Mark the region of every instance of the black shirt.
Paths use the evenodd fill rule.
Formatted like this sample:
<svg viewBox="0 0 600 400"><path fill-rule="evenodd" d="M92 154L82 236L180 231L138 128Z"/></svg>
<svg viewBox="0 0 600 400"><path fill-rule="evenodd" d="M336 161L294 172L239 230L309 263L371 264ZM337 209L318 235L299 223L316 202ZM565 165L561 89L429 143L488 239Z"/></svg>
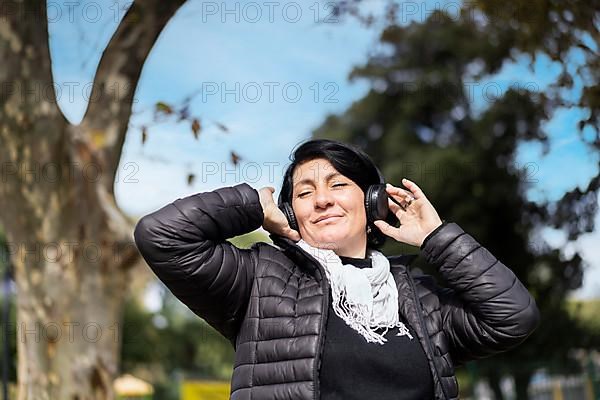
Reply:
<svg viewBox="0 0 600 400"><path fill-rule="evenodd" d="M425 354L415 332L401 315L400 319L407 327L413 337L412 341L408 336L396 336L398 328L389 329L385 336L387 340L386 344L370 343L335 313L332 304L331 290L324 348L320 373L321 400L428 400L434 398L432 377ZM362 259L341 256L340 258L344 264L351 264L360 268L371 268L371 258Z"/></svg>

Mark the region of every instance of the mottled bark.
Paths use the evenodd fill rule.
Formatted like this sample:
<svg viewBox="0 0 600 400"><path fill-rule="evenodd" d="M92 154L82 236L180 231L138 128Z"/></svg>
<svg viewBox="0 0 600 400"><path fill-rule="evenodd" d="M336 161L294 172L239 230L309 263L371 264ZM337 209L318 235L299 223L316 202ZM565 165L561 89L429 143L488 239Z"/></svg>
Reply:
<svg viewBox="0 0 600 400"><path fill-rule="evenodd" d="M118 85L118 96L99 96L92 91L91 101L82 124L71 126L57 107L52 79L45 2L37 1L14 1L2 7L0 18L0 151L1 174L0 195L0 221L6 232L17 288L18 387L20 400L63 399L113 399L112 382L118 372L122 307L130 271L138 256L132 240L132 222L117 207L113 192L114 180L131 111L133 96L144 62L156 39L168 21L185 0L167 1L151 0L133 4L103 54L97 73L94 91L101 91L111 85Z"/></svg>

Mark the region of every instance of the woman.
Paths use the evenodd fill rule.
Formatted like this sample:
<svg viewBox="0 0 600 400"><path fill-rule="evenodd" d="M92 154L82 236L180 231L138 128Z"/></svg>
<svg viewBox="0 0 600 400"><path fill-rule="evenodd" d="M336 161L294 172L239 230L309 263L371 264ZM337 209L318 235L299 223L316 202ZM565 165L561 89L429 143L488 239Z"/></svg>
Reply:
<svg viewBox="0 0 600 400"><path fill-rule="evenodd" d="M454 366L507 350L522 342L538 326L539 314L533 298L510 270L456 224L442 220L417 184L403 179L408 191L392 185L386 187L391 215L399 220L400 227L393 226L393 219L371 221L365 207L365 195L373 184L381 183L382 176L367 155L356 147L329 140L311 140L298 147L287 169L277 207L272 197L273 187L256 190L246 183L181 198L142 218L134 229L135 242L150 267L176 297L232 342L236 351L230 399L347 399L458 399L458 389ZM439 287L430 276L412 274L408 266L414 255L384 256L378 249L387 238L420 247L426 261L439 269L447 287ZM256 243L249 249L238 249L225 239L256 230L261 224L275 244Z"/></svg>

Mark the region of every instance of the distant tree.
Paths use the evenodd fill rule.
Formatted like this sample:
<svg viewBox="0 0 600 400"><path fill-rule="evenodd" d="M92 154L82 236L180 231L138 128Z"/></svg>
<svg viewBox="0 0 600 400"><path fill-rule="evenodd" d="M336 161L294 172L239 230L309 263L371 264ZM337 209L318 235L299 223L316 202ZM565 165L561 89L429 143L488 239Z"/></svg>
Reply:
<svg viewBox="0 0 600 400"><path fill-rule="evenodd" d="M517 88L510 89L500 96L489 100L481 113L474 110L473 88L468 84L493 75L520 50L532 50L519 41L527 25L510 25L511 21L481 18L482 10L465 7L460 16L436 10L425 19L402 25L392 22L398 5L391 2L387 14L388 24L380 36L382 50L371 55L366 63L353 69L349 79L369 79L372 89L340 115L330 115L314 133L315 137L333 138L358 144L376 159L388 181L399 183L402 177L408 177L421 185L443 217L458 223L511 268L533 294L541 310L542 320L540 328L517 349L470 366L489 379L500 397L499 380L502 374L511 374L516 381L518 400L526 399L529 380L536 368L547 365L564 370L577 367L570 358L570 350L587 342L581 338L593 336L593 332L578 323L566 310L565 299L570 291L581 286L585 264L578 252L567 258L559 250L551 248L538 233L544 227L564 228L570 241L594 229L600 175L593 177L584 189L575 188L557 201L529 201L525 192L536 180L536 163L520 166L516 165L516 149L524 142L539 142L547 155L550 143L543 126L557 108L567 104L560 91L569 88L569 79L556 85L554 91L544 93ZM597 62L590 53L586 66L593 77L584 80L580 105L587 107L590 116L597 116ZM557 58L568 69L569 60L564 57L564 50L581 47L581 38L575 34L570 42L561 39L562 56ZM529 17L536 19L544 4L529 3ZM416 250L389 242L385 249L391 252ZM600 149L600 142L583 136L579 138L594 150ZM539 28L537 40L548 45L548 52L554 48L547 40L544 29ZM582 129L588 124L597 126L597 120L588 118L579 125ZM355 2L344 2L341 13L353 7ZM354 11L364 21L373 21ZM584 6L595 18L591 6ZM429 269L420 259L419 267ZM577 6L568 2L567 10ZM564 30L552 26L552 32ZM475 2L482 7L489 2ZM593 28L582 22L589 31Z"/></svg>

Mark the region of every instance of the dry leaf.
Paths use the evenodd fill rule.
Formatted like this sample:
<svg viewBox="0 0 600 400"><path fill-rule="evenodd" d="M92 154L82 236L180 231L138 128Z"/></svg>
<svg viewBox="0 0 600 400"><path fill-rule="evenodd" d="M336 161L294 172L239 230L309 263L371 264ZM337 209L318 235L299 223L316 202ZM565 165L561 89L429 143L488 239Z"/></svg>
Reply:
<svg viewBox="0 0 600 400"><path fill-rule="evenodd" d="M192 131L196 140L198 137L201 127L200 122L198 119L194 119L191 126Z"/></svg>
<svg viewBox="0 0 600 400"><path fill-rule="evenodd" d="M168 115L173 113L173 111L172 107L167 104L163 102L157 102L155 106L155 112L158 113L163 113Z"/></svg>
<svg viewBox="0 0 600 400"><path fill-rule="evenodd" d="M231 151L230 158L231 156L231 160L234 165L237 165L241 157L236 154L235 152Z"/></svg>

